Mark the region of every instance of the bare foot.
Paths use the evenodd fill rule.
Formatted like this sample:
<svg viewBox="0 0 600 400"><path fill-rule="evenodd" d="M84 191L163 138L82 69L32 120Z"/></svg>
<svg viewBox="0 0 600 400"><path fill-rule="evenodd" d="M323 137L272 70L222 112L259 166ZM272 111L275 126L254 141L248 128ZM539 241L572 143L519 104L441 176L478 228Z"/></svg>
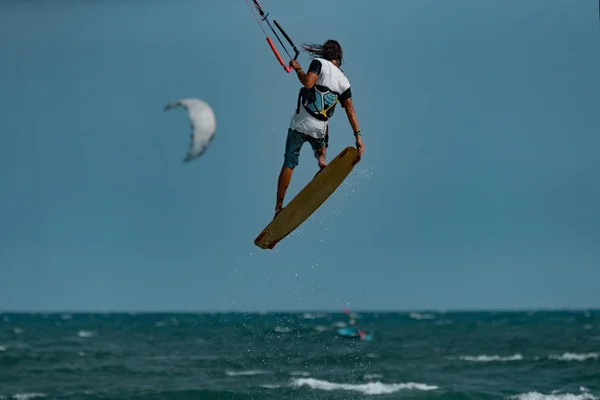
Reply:
<svg viewBox="0 0 600 400"><path fill-rule="evenodd" d="M276 208L274 217L272 218L274 218L284 209L281 207L277 207L279 208Z"/></svg>
<svg viewBox="0 0 600 400"><path fill-rule="evenodd" d="M317 172L314 177L315 177L319 174L324 170L325 166L324 167L320 167L319 171L317 171Z"/></svg>

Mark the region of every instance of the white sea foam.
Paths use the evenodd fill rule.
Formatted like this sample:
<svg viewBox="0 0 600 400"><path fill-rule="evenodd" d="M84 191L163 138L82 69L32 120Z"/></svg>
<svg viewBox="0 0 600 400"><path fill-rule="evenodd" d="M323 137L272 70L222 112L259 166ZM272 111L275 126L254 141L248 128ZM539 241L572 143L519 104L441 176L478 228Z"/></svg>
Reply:
<svg viewBox="0 0 600 400"><path fill-rule="evenodd" d="M424 313L412 312L409 314L410 318L418 320L426 320L433 319L436 317L432 314Z"/></svg>
<svg viewBox="0 0 600 400"><path fill-rule="evenodd" d="M78 330L78 336L82 338L87 338L95 336L95 333L91 331L80 330L79 332Z"/></svg>
<svg viewBox="0 0 600 400"><path fill-rule="evenodd" d="M37 393L33 392L35 393L18 393L12 396L13 399L18 400L28 400L41 397L46 397L47 395L43 393Z"/></svg>
<svg viewBox="0 0 600 400"><path fill-rule="evenodd" d="M521 400L598 400L598 398L592 394L584 387L580 387L581 393L577 394L567 393L558 393L558 391L554 391L550 394L545 394L538 392L533 392L523 393L509 397L512 399Z"/></svg>
<svg viewBox="0 0 600 400"><path fill-rule="evenodd" d="M523 400L595 400L599 398L588 393L576 394L572 394L568 393L564 394L545 394L537 392L530 392L521 394L511 397L512 399Z"/></svg>
<svg viewBox="0 0 600 400"><path fill-rule="evenodd" d="M600 358L600 353L595 352L582 354L566 352L561 355L549 355L549 359L564 361L585 361L591 359L596 359Z"/></svg>
<svg viewBox="0 0 600 400"><path fill-rule="evenodd" d="M274 384L263 384L258 386L268 389L276 389L281 387L280 385Z"/></svg>
<svg viewBox="0 0 600 400"><path fill-rule="evenodd" d="M327 315L324 313L314 313L304 312L302 316L303 319L316 319L325 318Z"/></svg>
<svg viewBox="0 0 600 400"><path fill-rule="evenodd" d="M363 378L365 380L367 380L380 379L384 377L380 374L365 374Z"/></svg>
<svg viewBox="0 0 600 400"><path fill-rule="evenodd" d="M237 371L233 371L227 370L229 371L225 371L226 375L231 376L249 376L265 374L268 372L261 370L249 370Z"/></svg>
<svg viewBox="0 0 600 400"><path fill-rule="evenodd" d="M290 375L295 376L310 376L310 372L304 371L294 371L290 373Z"/></svg>
<svg viewBox="0 0 600 400"><path fill-rule="evenodd" d="M474 362L495 362L520 361L526 359L519 353L510 356L490 355L464 356L457 357L462 360ZM574 353L566 352L562 354L554 354L547 356L547 359L562 361L583 361L600 359L600 353L596 352L586 353ZM532 360L538 361L544 358L542 357L533 357ZM450 359L455 359L456 357L450 357Z"/></svg>
<svg viewBox="0 0 600 400"><path fill-rule="evenodd" d="M502 362L509 361L516 361L523 360L523 356L520 354L513 354L515 355L508 356L492 355L464 356L459 357L461 360L477 362L485 362L504 361Z"/></svg>
<svg viewBox="0 0 600 400"><path fill-rule="evenodd" d="M0 352L4 352L7 351L7 347L5 346L0 346Z"/></svg>
<svg viewBox="0 0 600 400"><path fill-rule="evenodd" d="M374 395L391 394L403 390L417 390L428 391L438 389L438 387L421 383L416 383L410 382L406 383L388 384L380 382L371 382L363 384L349 384L329 382L324 380L320 380L312 378L300 378L293 381L293 385L300 387L301 386L307 386L313 389L323 390L327 391L338 390L354 391L369 395Z"/></svg>

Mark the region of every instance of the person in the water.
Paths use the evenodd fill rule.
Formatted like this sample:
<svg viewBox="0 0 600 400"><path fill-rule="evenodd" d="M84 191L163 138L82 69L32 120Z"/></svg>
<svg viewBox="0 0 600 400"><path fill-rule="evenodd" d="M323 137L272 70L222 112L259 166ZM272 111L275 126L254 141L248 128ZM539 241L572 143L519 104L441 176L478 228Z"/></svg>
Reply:
<svg viewBox="0 0 600 400"><path fill-rule="evenodd" d="M351 318L349 322L349 323L352 327L356 329L355 335L359 337L361 340L365 340L365 339L368 334L369 333L365 330L360 328L358 324L354 318Z"/></svg>
<svg viewBox="0 0 600 400"><path fill-rule="evenodd" d="M305 142L309 142L317 160L319 172L326 167L326 150L328 146L329 134L328 120L332 117L338 101L345 110L348 120L354 133L358 154L356 162L359 162L364 153L364 146L352 101L352 95L349 81L340 68L343 60L343 51L339 43L334 40L328 40L322 45L311 44L302 46L304 50L310 53L313 58L307 72L303 70L300 64L295 60L290 61L290 65L295 71L302 86L298 98L297 107L291 119L287 135L283 165L279 175L278 182L275 211L275 217L283 208L284 197L290 183L293 171L298 164L300 149Z"/></svg>

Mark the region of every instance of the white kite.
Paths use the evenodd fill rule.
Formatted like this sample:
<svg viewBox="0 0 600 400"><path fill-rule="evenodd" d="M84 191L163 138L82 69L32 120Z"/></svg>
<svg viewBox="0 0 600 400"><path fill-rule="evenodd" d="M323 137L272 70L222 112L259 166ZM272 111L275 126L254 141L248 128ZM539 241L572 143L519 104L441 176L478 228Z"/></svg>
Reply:
<svg viewBox="0 0 600 400"><path fill-rule="evenodd" d="M205 102L201 100L192 98L188 98L169 103L164 107L164 112L178 106L182 106L187 110L191 126L191 132L190 145L186 156L183 161L188 162L202 155L210 146L215 136L216 126L216 119L212 108Z"/></svg>

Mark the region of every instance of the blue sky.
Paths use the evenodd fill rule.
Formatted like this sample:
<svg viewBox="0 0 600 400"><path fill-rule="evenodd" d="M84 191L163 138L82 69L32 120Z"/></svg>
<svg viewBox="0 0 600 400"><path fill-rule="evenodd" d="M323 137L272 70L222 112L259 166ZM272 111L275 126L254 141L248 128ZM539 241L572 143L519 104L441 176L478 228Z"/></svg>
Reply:
<svg viewBox="0 0 600 400"><path fill-rule="evenodd" d="M297 44L337 39L345 49L344 69L352 85L355 105L366 148L364 159L340 189L298 231L269 252L256 248L252 241L272 217L287 128L300 83L278 65L244 0L176 2L29 2L3 1L0 5L0 247L0 310L212 310L377 309L381 310L600 307L600 189L598 185L600 132L600 33L597 1L543 1L418 0L363 2L306 0L302 4L262 0L263 7L284 26ZM217 135L208 153L191 164L181 164L190 138L184 110L161 111L166 102L192 96L210 102L217 117ZM331 123L329 159L354 142L345 114L339 108ZM305 146L286 198L288 202L316 172L316 163ZM298 60L306 67L310 58L303 52Z"/></svg>

